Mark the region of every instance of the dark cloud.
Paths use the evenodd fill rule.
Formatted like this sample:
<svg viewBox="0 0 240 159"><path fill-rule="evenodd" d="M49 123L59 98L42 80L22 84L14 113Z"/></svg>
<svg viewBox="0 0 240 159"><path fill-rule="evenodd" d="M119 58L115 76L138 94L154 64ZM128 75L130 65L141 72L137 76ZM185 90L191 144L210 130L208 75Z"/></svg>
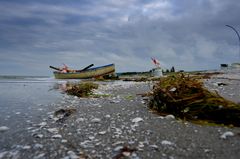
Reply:
<svg viewBox="0 0 240 159"><path fill-rule="evenodd" d="M117 66L117 71L142 71L151 69L152 65L150 60L151 56L159 59L163 67L167 68L174 65L178 69L194 70L205 69L217 69L220 63L229 63L236 62L239 58L237 37L231 29L225 26L226 24L233 25L236 29L240 30L240 23L238 19L240 12L240 4L233 0L224 1L216 0L168 0L134 0L122 1L104 0L98 1L82 0L78 1L50 0L37 1L29 0L7 1L1 0L0 5L0 61L1 65L0 74L51 74L48 65L59 65L64 62L73 67L83 67L91 63L99 65L115 62Z"/></svg>

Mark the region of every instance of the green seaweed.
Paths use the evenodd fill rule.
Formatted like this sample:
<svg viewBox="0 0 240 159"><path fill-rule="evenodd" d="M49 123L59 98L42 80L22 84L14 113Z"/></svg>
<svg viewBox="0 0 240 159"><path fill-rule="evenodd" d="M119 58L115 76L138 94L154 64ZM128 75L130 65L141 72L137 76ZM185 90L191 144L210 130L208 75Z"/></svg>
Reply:
<svg viewBox="0 0 240 159"><path fill-rule="evenodd" d="M72 95L80 97L90 97L88 96L92 95L93 91L92 93L93 89L97 89L98 88L98 84L91 82L81 82L77 84L68 84L67 87L66 93L70 95Z"/></svg>
<svg viewBox="0 0 240 159"><path fill-rule="evenodd" d="M216 92L212 92L205 88L204 89L203 83L198 77L192 76L187 76L183 74L175 74L177 75L161 78L154 86L153 92L151 95L149 104L149 108L154 109L161 113L172 114L179 118L188 120L193 121L206 121L212 123L228 125L240 126L240 105L233 102L225 99Z"/></svg>
<svg viewBox="0 0 240 159"><path fill-rule="evenodd" d="M110 94L92 94L90 95L94 98L103 98L112 97L112 95Z"/></svg>
<svg viewBox="0 0 240 159"><path fill-rule="evenodd" d="M134 96L132 95L128 95L124 97L126 100L133 100L134 98Z"/></svg>

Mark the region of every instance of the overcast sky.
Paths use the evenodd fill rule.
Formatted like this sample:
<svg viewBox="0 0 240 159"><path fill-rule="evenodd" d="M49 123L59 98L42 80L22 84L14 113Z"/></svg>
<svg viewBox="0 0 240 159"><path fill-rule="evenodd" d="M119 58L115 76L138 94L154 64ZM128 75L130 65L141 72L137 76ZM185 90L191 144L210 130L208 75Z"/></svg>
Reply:
<svg viewBox="0 0 240 159"><path fill-rule="evenodd" d="M219 63L230 63L240 61L238 46L238 39L235 32L224 25L228 24L233 26L240 31L240 2L237 0L37 0L0 0L0 74L35 75L51 75L52 70L48 69L49 65L60 66L64 63L76 69L80 69L92 63L96 66L115 63L117 72L130 71L148 71L153 67L151 57L157 58L163 68L169 68L174 65L177 70L183 69L186 70L193 70L214 69L219 68Z"/></svg>

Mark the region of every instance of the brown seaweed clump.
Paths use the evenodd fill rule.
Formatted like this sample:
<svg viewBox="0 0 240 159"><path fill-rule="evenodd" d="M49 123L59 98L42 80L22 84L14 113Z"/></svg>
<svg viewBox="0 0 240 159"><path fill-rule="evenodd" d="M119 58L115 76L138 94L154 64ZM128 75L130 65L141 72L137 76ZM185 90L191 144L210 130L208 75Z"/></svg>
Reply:
<svg viewBox="0 0 240 159"><path fill-rule="evenodd" d="M75 108L69 108L63 109L64 108L60 109L54 112L54 116L58 118L56 121L56 122L60 122L63 123L66 119L77 111Z"/></svg>
<svg viewBox="0 0 240 159"><path fill-rule="evenodd" d="M130 148L127 146L125 146L120 149L119 150L118 154L112 158L115 159L123 159L128 157L132 155L133 151L134 152L138 150L135 148Z"/></svg>
<svg viewBox="0 0 240 159"><path fill-rule="evenodd" d="M81 97L87 97L91 95L93 90L93 89L97 89L98 88L98 84L91 82L83 82L76 84L72 84L71 86L67 86L67 91L66 89L67 94L76 96Z"/></svg>
<svg viewBox="0 0 240 159"><path fill-rule="evenodd" d="M187 76L183 74L178 74L178 75L166 77L159 80L159 82L155 84L152 94L150 98L149 107L156 110L161 113L166 114L172 114L177 117L183 119L194 121L206 121L212 123L228 125L240 126L240 105L232 102L223 98L216 92L211 92L203 87L203 82L198 79L194 77Z"/></svg>

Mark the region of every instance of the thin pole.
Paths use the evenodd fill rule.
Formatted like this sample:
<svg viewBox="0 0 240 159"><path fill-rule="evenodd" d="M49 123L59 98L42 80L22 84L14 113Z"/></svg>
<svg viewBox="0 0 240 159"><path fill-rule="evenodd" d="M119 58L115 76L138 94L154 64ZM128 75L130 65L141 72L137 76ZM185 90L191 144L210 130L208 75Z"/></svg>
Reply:
<svg viewBox="0 0 240 159"><path fill-rule="evenodd" d="M240 58L240 37L238 32L233 26L227 25L226 26L234 30L238 37L239 43L239 60Z"/></svg>

